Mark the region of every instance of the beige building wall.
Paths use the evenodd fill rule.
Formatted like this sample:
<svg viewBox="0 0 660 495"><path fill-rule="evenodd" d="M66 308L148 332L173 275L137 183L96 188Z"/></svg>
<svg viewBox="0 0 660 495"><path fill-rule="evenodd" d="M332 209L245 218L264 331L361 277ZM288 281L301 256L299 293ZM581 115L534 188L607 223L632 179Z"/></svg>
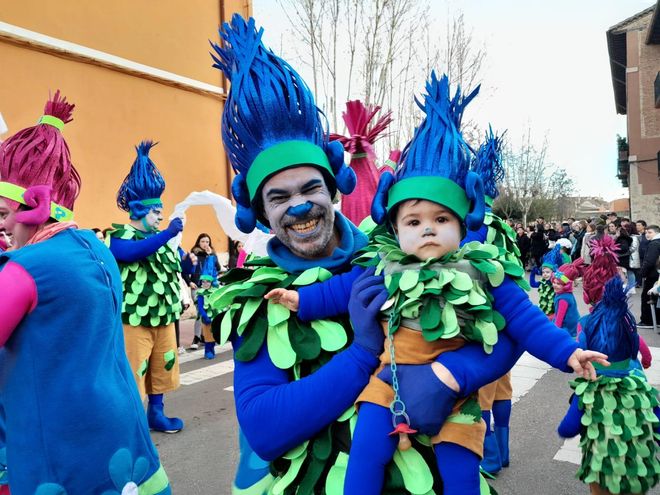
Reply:
<svg viewBox="0 0 660 495"><path fill-rule="evenodd" d="M34 123L40 115L50 92L60 89L75 106L73 121L65 127L64 134L70 147L73 160L82 177L83 187L75 208L76 221L83 227L108 227L111 222L125 222L128 215L116 207L115 194L135 158L135 145L144 138L159 142L150 155L165 177L167 185L163 198L166 216L190 191L208 189L228 197L230 174L220 137L220 120L224 102L222 73L211 66L208 40L218 41L218 25L235 11L248 16L251 12L251 1L169 0L115 0L103 3L68 0L45 2L38 0L22 0L18 2L4 2L0 11L0 55L3 83L0 87L0 110L9 128L7 136ZM226 249L226 240L209 207L189 209L183 244L189 250L199 232L209 232L217 249ZM118 66L107 61L110 56L122 57ZM90 55L83 48L98 50ZM26 37L21 29L33 32ZM78 45L71 50L67 42ZM42 35L50 37L43 43Z"/></svg>

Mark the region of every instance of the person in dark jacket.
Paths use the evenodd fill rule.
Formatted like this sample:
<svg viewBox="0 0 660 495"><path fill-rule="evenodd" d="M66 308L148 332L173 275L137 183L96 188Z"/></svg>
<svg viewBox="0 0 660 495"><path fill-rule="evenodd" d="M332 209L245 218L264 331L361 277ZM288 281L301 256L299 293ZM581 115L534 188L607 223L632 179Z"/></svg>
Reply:
<svg viewBox="0 0 660 495"><path fill-rule="evenodd" d="M536 266L540 269L541 265L541 259L543 255L544 255L548 248L548 243L545 237L545 233L543 224L537 223L534 231L531 236L530 251L531 255L535 262Z"/></svg>
<svg viewBox="0 0 660 495"><path fill-rule="evenodd" d="M627 283L627 287L634 286L635 280L634 275L630 267L630 263L631 249L633 240L625 227L618 226L615 241L618 249L618 261L617 266L624 268L626 271Z"/></svg>
<svg viewBox="0 0 660 495"><path fill-rule="evenodd" d="M640 274L643 279L641 298L641 314L640 321L637 325L638 328L651 328L653 324L653 316L651 312L650 297L648 293L658 279L658 273L656 268L656 264L660 255L660 227L656 225L651 225L646 228L646 237L649 241L647 247L641 267ZM653 309L656 313L656 321L660 321L660 313L655 305Z"/></svg>
<svg viewBox="0 0 660 495"><path fill-rule="evenodd" d="M643 263L645 253L649 242L645 234L647 226L646 221L642 220L637 220L635 225L637 232L640 236L639 241L639 246L640 264Z"/></svg>
<svg viewBox="0 0 660 495"><path fill-rule="evenodd" d="M528 259L531 246L531 240L521 225L517 230L517 239L516 239L521 255L521 260L524 268L526 267Z"/></svg>

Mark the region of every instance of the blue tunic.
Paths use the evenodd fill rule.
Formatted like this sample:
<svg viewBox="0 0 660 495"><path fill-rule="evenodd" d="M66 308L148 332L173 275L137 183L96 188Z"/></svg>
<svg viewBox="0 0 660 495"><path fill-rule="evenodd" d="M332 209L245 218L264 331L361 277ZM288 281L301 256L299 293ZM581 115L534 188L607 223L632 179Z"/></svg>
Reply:
<svg viewBox="0 0 660 495"><path fill-rule="evenodd" d="M0 389L6 420L7 464L12 495L55 494L80 495L121 493L132 482L139 486L141 494L170 494L169 482L150 438L144 410L125 353L121 319L122 285L116 262L110 252L91 232L68 229L43 242L0 255L0 271L9 260L21 265L36 282L38 302L36 308L24 317L7 342L0 370Z"/></svg>
<svg viewBox="0 0 660 495"><path fill-rule="evenodd" d="M574 293L565 293L561 294L556 294L554 304L554 313L556 318L559 302L563 300L567 302L568 308L564 316L561 328L565 329L569 334L570 336L575 337L577 332L577 326L580 316L577 307L577 303L573 294Z"/></svg>

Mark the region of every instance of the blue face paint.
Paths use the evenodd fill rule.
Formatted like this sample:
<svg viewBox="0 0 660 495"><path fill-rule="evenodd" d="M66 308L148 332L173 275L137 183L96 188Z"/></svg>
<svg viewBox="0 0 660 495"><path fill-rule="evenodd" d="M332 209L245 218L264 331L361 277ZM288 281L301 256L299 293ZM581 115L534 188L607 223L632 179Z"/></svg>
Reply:
<svg viewBox="0 0 660 495"><path fill-rule="evenodd" d="M286 214L295 217L303 217L309 213L314 206L312 202L308 201L307 202L293 207L288 208Z"/></svg>

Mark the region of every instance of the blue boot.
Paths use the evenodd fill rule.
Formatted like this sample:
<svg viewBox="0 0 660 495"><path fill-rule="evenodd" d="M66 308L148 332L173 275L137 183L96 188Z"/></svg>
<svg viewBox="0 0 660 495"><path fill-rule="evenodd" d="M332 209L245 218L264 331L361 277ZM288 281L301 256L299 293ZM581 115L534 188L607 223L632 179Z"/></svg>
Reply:
<svg viewBox="0 0 660 495"><path fill-rule="evenodd" d="M215 352L214 348L215 346L215 342L206 342L205 345L205 349L204 358L210 360L215 358Z"/></svg>
<svg viewBox="0 0 660 495"><path fill-rule="evenodd" d="M481 468L488 473L492 475L496 474L501 470L502 466L497 440L494 434L487 434L484 439L484 456L481 462Z"/></svg>
<svg viewBox="0 0 660 495"><path fill-rule="evenodd" d="M501 427L495 426L494 435L497 440L500 455L501 463L503 467L509 467L509 427Z"/></svg>
<svg viewBox="0 0 660 495"><path fill-rule="evenodd" d="M169 433L176 433L183 429L184 425L183 421L179 418L169 418L164 415L163 407L164 408L162 399L163 395L161 394L149 395L149 402L147 412L147 418L149 427L151 430Z"/></svg>

